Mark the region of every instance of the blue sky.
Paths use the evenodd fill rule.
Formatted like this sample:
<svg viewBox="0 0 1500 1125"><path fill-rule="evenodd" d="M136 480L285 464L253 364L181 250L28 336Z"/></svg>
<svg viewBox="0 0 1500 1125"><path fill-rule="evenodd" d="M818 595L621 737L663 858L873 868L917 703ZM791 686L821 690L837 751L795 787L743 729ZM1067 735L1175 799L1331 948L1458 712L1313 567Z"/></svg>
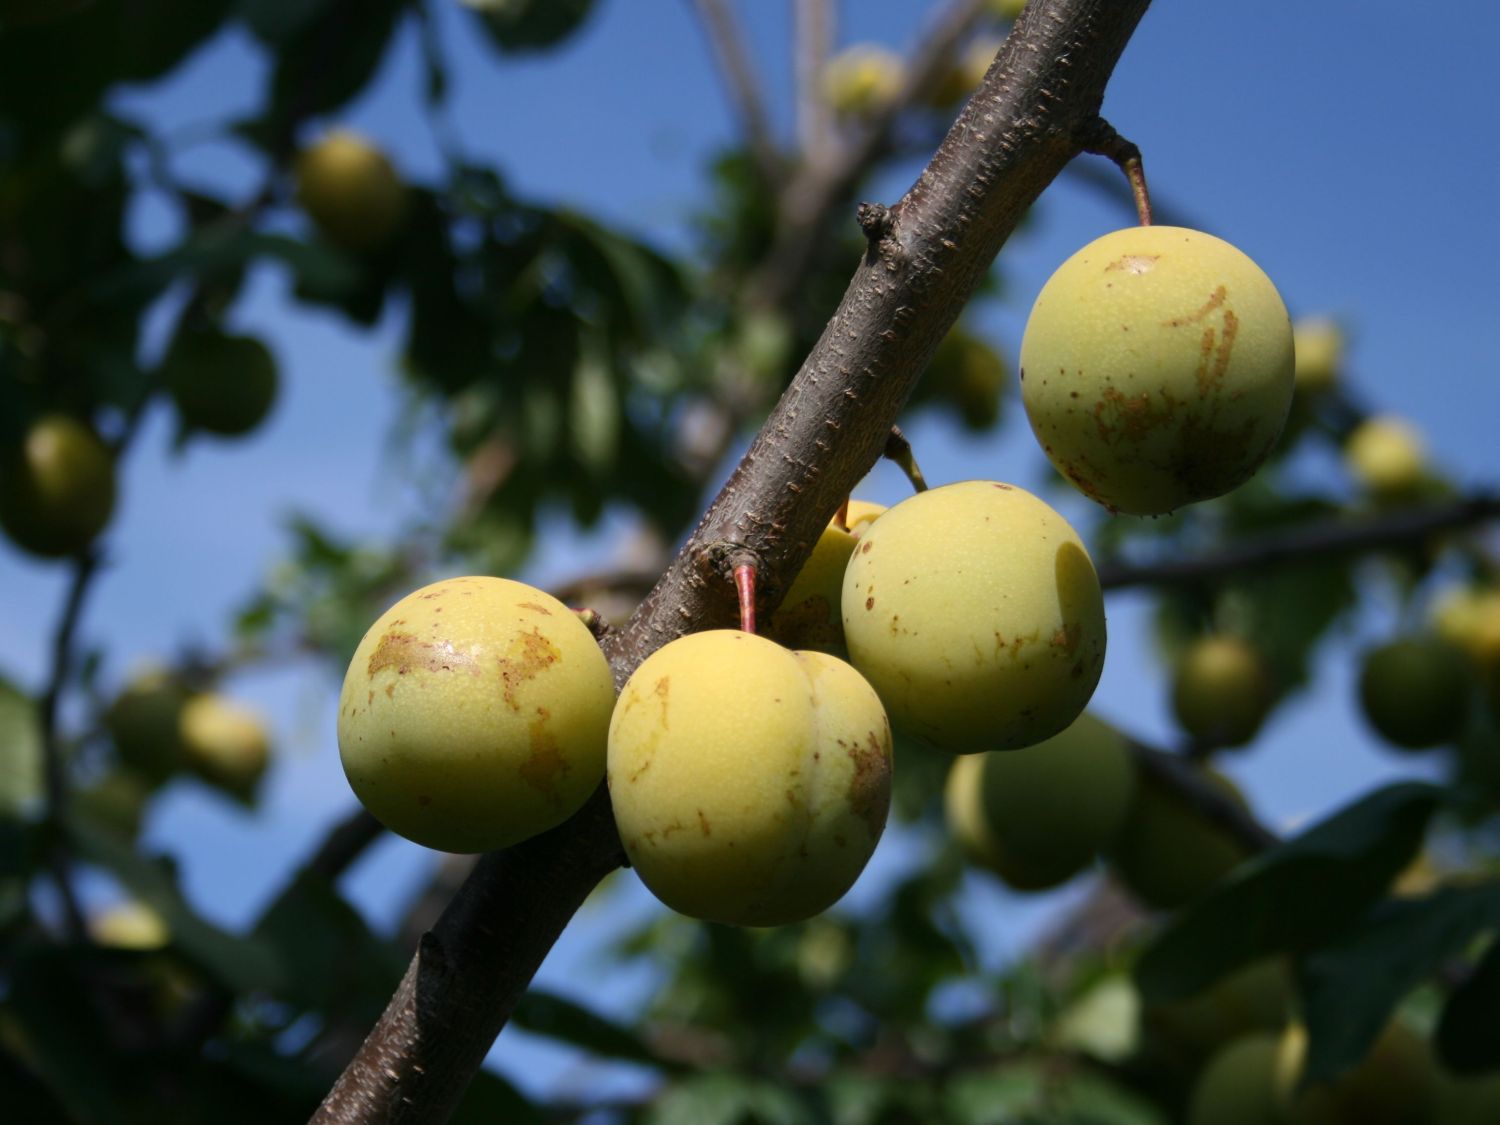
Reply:
<svg viewBox="0 0 1500 1125"><path fill-rule="evenodd" d="M1499 482L1500 372L1493 346L1500 236L1492 199L1498 174L1489 51L1500 36L1500 9L1486 0L1461 0L1432 13L1392 0L1209 4L1157 0L1124 55L1103 108L1115 127L1141 146L1157 197L1252 255L1275 281L1293 312L1333 314L1349 327L1351 378L1374 406L1407 416L1426 434L1438 462L1460 483ZM243 443L198 443L174 457L165 409L151 415L125 471L110 560L88 606L82 637L106 647L110 675L189 640L222 640L227 618L284 550L283 517L308 510L348 534L384 535L432 502L432 490L414 488L388 440L404 406L394 373L396 324L360 335L330 315L296 310L280 272L256 273L233 318L270 340L282 364L284 394L268 426ZM684 0L600 0L597 16L564 50L529 61L497 60L473 35L456 6L442 2L442 32L455 64L454 123L465 147L498 159L518 192L592 211L648 240L683 246L685 216L701 196L705 158L734 129L698 28ZM336 679L309 665L244 675L228 687L272 716L280 754L264 810L252 817L184 782L161 800L147 832L152 843L178 855L191 897L226 926L246 924L328 826L351 806L332 739ZM1254 754L1230 763L1270 824L1318 815L1379 778L1412 771L1412 762L1378 750L1353 710L1351 648L1394 627L1388 592L1323 653L1315 686L1280 710ZM1119 209L1064 178L1046 193L1035 222L1002 253L1010 300L985 311L984 326L1012 361L1029 302L1053 268L1086 241L1127 221ZM253 110L264 74L246 39L232 35L213 42L168 84L120 94L121 111L189 131ZM1111 648L1096 708L1151 739L1171 740L1163 674L1144 643L1145 598L1118 594L1109 601ZM0 674L37 687L65 575L0 543ZM387 61L376 87L340 118L379 140L412 179L436 170L436 150L419 108L420 59L409 34ZM582 914L542 970L541 982L626 1011L651 983L603 973L592 954L606 926L653 908L628 875L605 908ZM1038 480L1038 454L1017 409L999 435L975 441L934 420L910 431L929 478ZM378 924L387 924L432 862L420 848L387 839L350 875L347 888ZM790 121L787 3L738 2L780 124ZM867 0L846 7L839 40L908 44L932 4ZM976 881L974 907L992 923L991 963L1018 950L1056 902L1016 900ZM243 196L259 182L245 151L212 140L182 149L178 170ZM580 539L560 520L525 576L550 583L609 556L610 535ZM494 1061L535 1090L578 1080L565 1057L506 1032ZM145 200L131 216L132 233L142 248L171 245L177 218L158 200ZM889 840L871 870L872 883L921 855ZM869 195L892 203L916 175L918 163L891 172ZM879 469L863 493L891 503L904 491L894 471ZM1314 459L1307 471L1339 482L1338 465ZM1084 525L1096 517L1082 500L1063 510Z"/></svg>

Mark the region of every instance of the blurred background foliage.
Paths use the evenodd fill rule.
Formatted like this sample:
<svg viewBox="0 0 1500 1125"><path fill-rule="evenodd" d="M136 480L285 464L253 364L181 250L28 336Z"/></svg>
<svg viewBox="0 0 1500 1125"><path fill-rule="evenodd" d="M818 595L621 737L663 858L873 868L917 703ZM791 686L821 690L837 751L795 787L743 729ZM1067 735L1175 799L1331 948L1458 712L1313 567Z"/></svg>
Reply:
<svg viewBox="0 0 1500 1125"><path fill-rule="evenodd" d="M774 251L789 199L751 145L716 155L687 252L668 253L590 216L516 193L492 155L449 149L443 176L394 188L394 205L352 226L283 219L316 210L304 156L372 79L398 37L422 45L425 101L438 123L451 86L430 0L7 0L0 4L0 523L18 544L73 569L75 597L59 611L57 664L35 696L0 675L0 1088L13 1121L283 1121L310 1113L387 999L413 943L466 868L449 861L392 938L375 934L334 885L375 831L355 817L289 881L247 932L231 933L201 918L183 896L172 861L138 843L142 812L171 778L192 777L253 808L272 753L262 721L222 693L233 671L298 653L339 674L368 623L397 596L439 572L512 572L533 550L540 512L559 507L585 528L619 505L640 516L638 565L570 588L570 598L622 618L689 527L729 453L756 427L821 331L863 247L852 223L824 224L779 303L754 281ZM1249 565L1154 587L1158 649L1168 666L1185 668L1203 637L1241 638L1257 668L1248 735L1233 741L1186 723L1177 753L1201 761L1248 741L1275 705L1307 687L1312 652L1375 582L1401 590L1407 634L1451 646L1458 694L1432 747L1442 782L1389 786L1227 872L1252 849L1235 847L1186 907L1159 918L1092 862L1078 878L1091 884L1034 952L1000 972L979 971L965 888L997 876L944 818L945 759L902 745L895 813L904 845L925 858L868 906L765 932L708 926L665 914L616 939L612 956L657 967L664 985L633 1021L618 1021L541 990L522 1000L515 1024L652 1076L645 1095L588 1104L534 1103L494 1073L480 1076L459 1120L724 1123L1028 1122L1153 1123L1187 1119L1219 1048L1299 1022L1309 1030L1308 1073L1326 1079L1359 1064L1394 1018L1415 1030L1433 1090L1416 1120L1457 1120L1462 1098L1500 1121L1493 1086L1469 1077L1500 1065L1493 1028L1500 898L1494 876L1500 589L1485 540L1463 529L1270 567ZM223 647L178 651L123 685L101 676L102 653L76 651L73 621L107 535L114 474L150 409L173 412L178 446L252 431L278 392L273 345L233 332L230 319L250 268L269 261L291 274L295 299L367 327L394 316L411 432L440 432L458 485L396 540L358 543L304 515L290 523L285 556L247 598ZM1458 499L1415 443L1388 429L1354 455L1371 413L1342 369L1337 325L1300 324L1299 394L1278 458L1244 489L1162 520L1098 520L1090 536L1101 573L1213 552L1346 519L1399 519ZM171 138L115 109L113 90L162 79L226 28L248 32L267 63L257 114L218 125L254 153L261 178L230 199L173 178ZM988 59L1015 6L973 7L928 85L897 105L900 57L856 60L850 89L828 88L832 128L854 140L878 127L886 138L827 208L842 216L882 163L931 146ZM966 431L991 432L1012 404L1006 345L965 319L940 347L909 411L946 413ZM593 0L470 0L466 15L497 57L543 56L591 18ZM144 254L124 237L132 197L146 191L171 199L185 223L177 244ZM1317 492L1283 466L1317 445L1347 453L1354 495ZM130 904L91 916L67 891L78 868L107 873ZM1216 830L1191 809L1179 853ZM62 694L84 701L82 723L60 720ZM147 341L142 324L166 317L165 341ZM1006 298L998 270L978 300Z"/></svg>

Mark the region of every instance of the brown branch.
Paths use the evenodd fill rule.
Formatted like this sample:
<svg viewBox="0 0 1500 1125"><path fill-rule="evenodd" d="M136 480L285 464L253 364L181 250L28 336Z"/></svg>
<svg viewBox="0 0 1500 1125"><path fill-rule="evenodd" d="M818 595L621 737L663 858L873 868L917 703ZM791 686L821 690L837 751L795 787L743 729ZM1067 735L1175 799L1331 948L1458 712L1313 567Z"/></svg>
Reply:
<svg viewBox="0 0 1500 1125"><path fill-rule="evenodd" d="M911 444L899 427L892 425L883 452L884 457L899 467L912 485L914 492L922 492L928 490L928 485L915 457Z"/></svg>
<svg viewBox="0 0 1500 1125"><path fill-rule="evenodd" d="M779 178L783 160L776 144L765 107L766 103L744 46L744 39L726 0L693 0L732 102L741 120L750 149L767 184L774 185Z"/></svg>
<svg viewBox="0 0 1500 1125"><path fill-rule="evenodd" d="M1184 756L1149 747L1127 737L1127 743L1134 761L1141 772L1183 801L1199 816L1220 828L1249 853L1264 851L1278 842L1278 837L1258 822L1251 813L1219 790L1204 782L1201 768Z"/></svg>
<svg viewBox="0 0 1500 1125"><path fill-rule="evenodd" d="M890 212L890 229L860 262L839 309L750 449L671 566L626 627L603 642L618 684L653 650L688 631L733 623L738 613L732 586L720 578L717 561L736 550L750 550L761 562L760 580L780 589L802 563L833 512L880 457L891 427L925 365L1028 207L1077 152L1076 130L1099 111L1106 82L1149 0L1037 0L1013 32L988 75L913 188ZM557 829L482 859L422 945L385 1012L314 1118L323 1123L432 1122L446 1120L535 970L577 907L601 877L624 861L603 785L579 814Z"/></svg>
<svg viewBox="0 0 1500 1125"><path fill-rule="evenodd" d="M1292 527L1195 557L1163 559L1147 564L1105 563L1099 567L1100 586L1109 589L1148 585L1177 586L1212 580L1229 573L1297 565L1326 557L1356 554L1371 550L1420 542L1438 533L1500 518L1500 493L1479 492L1446 504L1397 510L1371 517Z"/></svg>

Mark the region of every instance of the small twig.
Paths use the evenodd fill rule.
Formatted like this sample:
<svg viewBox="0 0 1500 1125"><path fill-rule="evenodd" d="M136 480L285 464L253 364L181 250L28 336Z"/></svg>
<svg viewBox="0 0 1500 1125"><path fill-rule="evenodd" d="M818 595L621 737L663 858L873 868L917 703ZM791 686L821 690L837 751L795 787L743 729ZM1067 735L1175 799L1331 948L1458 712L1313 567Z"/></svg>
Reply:
<svg viewBox="0 0 1500 1125"><path fill-rule="evenodd" d="M896 120L918 97L936 83L955 50L983 16L986 0L952 0L908 56L905 81L897 96L874 111L851 145L828 149L835 154L827 160L804 159L781 192L778 201L778 227L771 247L749 281L750 303L769 308L783 308L798 294L831 219L874 164L889 150Z"/></svg>
<svg viewBox="0 0 1500 1125"><path fill-rule="evenodd" d="M1143 168L1142 157L1138 146L1119 135L1111 125L1100 116L1085 125L1081 146L1084 152L1107 157L1119 167L1129 182L1140 225L1149 226L1152 222L1152 208Z"/></svg>
<svg viewBox="0 0 1500 1125"><path fill-rule="evenodd" d="M768 185L775 185L783 162L775 141L765 106L765 100L745 49L743 36L725 0L693 0L716 58L731 100L740 116L751 151Z"/></svg>
<svg viewBox="0 0 1500 1125"><path fill-rule="evenodd" d="M794 9L796 112L800 156L802 163L815 163L825 158L832 150L833 134L831 108L824 94L822 81L834 37L834 5L828 0L797 0Z"/></svg>
<svg viewBox="0 0 1500 1125"><path fill-rule="evenodd" d="M733 567L733 577L736 589L739 612L740 630L754 635L756 631L756 566L750 562L738 562Z"/></svg>
<svg viewBox="0 0 1500 1125"><path fill-rule="evenodd" d="M1500 518L1500 493L1479 492L1448 504L1400 510L1355 521L1339 521L1293 527L1195 557L1162 559L1148 564L1106 563L1099 568L1100 586L1110 589L1148 585L1162 586L1185 585L1217 578L1232 572L1256 573L1270 567L1296 565L1325 556L1361 553L1375 548L1392 547L1428 538L1436 533Z"/></svg>
<svg viewBox="0 0 1500 1125"><path fill-rule="evenodd" d="M845 531L849 531L849 499L845 498L836 513L833 520L833 525L840 530Z"/></svg>
<svg viewBox="0 0 1500 1125"><path fill-rule="evenodd" d="M909 441L898 426L892 426L885 446L884 457L897 465L905 473L915 492L923 492L928 489L928 485L916 461Z"/></svg>
<svg viewBox="0 0 1500 1125"><path fill-rule="evenodd" d="M1278 837L1258 822L1245 808L1205 781L1201 768L1182 755L1170 753L1146 746L1127 737L1127 744L1139 769L1151 779L1168 789L1206 820L1221 828L1238 844L1251 853L1263 851L1277 843Z"/></svg>
<svg viewBox="0 0 1500 1125"><path fill-rule="evenodd" d="M590 608L583 608L574 611L579 620L589 631L596 640L602 640L613 628L599 612Z"/></svg>
<svg viewBox="0 0 1500 1125"><path fill-rule="evenodd" d="M45 820L56 832L51 853L51 868L63 908L66 931L72 940L83 940L87 931L87 923L72 887L68 851L63 842L62 828L68 812L69 790L59 726L60 699L72 672L74 640L86 596L102 561L98 547L91 547L74 560L72 576L61 615L53 637L51 671L40 704L40 721L44 759L45 795Z"/></svg>

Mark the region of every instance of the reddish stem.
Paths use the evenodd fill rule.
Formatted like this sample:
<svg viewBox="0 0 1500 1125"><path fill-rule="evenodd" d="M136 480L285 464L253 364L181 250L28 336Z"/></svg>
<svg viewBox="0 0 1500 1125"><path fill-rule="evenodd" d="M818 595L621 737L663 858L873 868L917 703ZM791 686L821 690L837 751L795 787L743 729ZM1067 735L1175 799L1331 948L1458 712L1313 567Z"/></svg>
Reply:
<svg viewBox="0 0 1500 1125"><path fill-rule="evenodd" d="M849 531L848 517L849 509L849 500L847 497L840 506L834 518L834 526L843 531Z"/></svg>
<svg viewBox="0 0 1500 1125"><path fill-rule="evenodd" d="M751 634L756 633L756 618L755 605L757 572L755 565L748 563L741 563L732 568L738 599L741 630Z"/></svg>

